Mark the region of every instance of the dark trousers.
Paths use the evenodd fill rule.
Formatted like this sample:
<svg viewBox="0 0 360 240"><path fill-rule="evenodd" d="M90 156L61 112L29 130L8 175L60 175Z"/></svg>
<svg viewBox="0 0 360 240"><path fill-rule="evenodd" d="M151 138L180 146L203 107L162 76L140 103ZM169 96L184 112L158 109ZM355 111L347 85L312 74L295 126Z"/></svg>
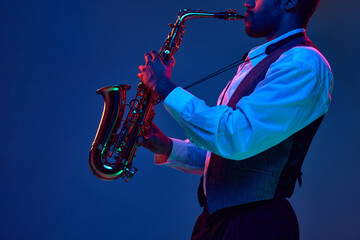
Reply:
<svg viewBox="0 0 360 240"><path fill-rule="evenodd" d="M203 212L199 217L195 225L192 235L191 240L277 240L299 240L299 229L296 216L288 200L284 197L276 197L275 199L263 201L222 209L217 211L210 215L209 215L206 203Z"/></svg>

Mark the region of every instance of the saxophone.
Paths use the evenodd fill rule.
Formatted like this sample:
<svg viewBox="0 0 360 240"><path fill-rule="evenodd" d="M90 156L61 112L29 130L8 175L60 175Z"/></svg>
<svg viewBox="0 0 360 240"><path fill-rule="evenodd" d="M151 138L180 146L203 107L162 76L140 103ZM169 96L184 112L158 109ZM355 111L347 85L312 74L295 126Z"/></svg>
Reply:
<svg viewBox="0 0 360 240"><path fill-rule="evenodd" d="M154 106L160 102L159 96L141 82L138 84L136 97L128 103L126 101L126 94L131 86L124 84L104 87L95 91L104 98L104 105L101 120L89 154L89 165L91 170L94 175L102 180L114 180L121 177L127 182L131 179L137 170L132 164L137 149L150 132L152 122L155 115ZM227 20L235 20L244 19L244 17L236 13L236 10L230 10L226 12L210 13L203 10L196 10L184 9L179 11L177 20L175 24L168 24L172 28L158 54L164 63L168 62L179 48L185 32L185 22L190 19L199 18L215 18ZM128 109L127 117L123 120L123 117L127 107ZM121 129L119 128L123 122Z"/></svg>

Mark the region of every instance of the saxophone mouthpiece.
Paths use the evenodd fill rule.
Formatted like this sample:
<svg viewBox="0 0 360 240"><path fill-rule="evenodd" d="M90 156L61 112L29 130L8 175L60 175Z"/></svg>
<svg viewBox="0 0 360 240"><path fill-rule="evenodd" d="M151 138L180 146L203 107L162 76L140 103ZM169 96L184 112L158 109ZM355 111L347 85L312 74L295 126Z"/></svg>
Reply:
<svg viewBox="0 0 360 240"><path fill-rule="evenodd" d="M222 12L216 13L214 14L214 18L217 18L229 21L234 20L246 19L245 18L245 17L241 15L237 14L236 10L229 9L227 12Z"/></svg>

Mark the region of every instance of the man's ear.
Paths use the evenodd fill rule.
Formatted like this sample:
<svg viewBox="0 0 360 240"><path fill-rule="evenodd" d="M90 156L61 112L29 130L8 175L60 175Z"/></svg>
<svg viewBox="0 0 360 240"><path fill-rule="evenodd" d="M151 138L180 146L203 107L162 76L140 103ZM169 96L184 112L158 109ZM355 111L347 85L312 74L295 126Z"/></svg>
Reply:
<svg viewBox="0 0 360 240"><path fill-rule="evenodd" d="M299 0L285 0L285 5L284 7L285 11L290 11L296 8L299 2Z"/></svg>

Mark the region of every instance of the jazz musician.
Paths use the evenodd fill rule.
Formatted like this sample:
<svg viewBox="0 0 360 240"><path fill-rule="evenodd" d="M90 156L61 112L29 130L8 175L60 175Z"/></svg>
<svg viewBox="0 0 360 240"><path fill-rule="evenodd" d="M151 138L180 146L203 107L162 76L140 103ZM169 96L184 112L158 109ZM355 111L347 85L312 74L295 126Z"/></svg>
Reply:
<svg viewBox="0 0 360 240"><path fill-rule="evenodd" d="M301 183L301 166L307 151L324 115L328 110L331 98L333 75L329 65L325 58L306 36L305 31L309 20L318 5L319 0L248 0L245 4L245 31L248 36L255 38L266 37L267 43L254 48L244 58L245 62L240 65L236 75L219 96L217 106L210 107L203 101L175 84L170 79L174 61L169 61L165 66L155 51L145 54L145 65L139 67L140 72L138 76L144 84L157 92L164 102L165 108L184 130L188 138L184 141L167 137L154 125L144 146L155 154L155 164L168 166L189 173L202 175L198 192L199 202L204 208L195 225L191 239L243 239L286 240L299 239L299 229L296 215L287 199L292 195L296 182Z"/></svg>

